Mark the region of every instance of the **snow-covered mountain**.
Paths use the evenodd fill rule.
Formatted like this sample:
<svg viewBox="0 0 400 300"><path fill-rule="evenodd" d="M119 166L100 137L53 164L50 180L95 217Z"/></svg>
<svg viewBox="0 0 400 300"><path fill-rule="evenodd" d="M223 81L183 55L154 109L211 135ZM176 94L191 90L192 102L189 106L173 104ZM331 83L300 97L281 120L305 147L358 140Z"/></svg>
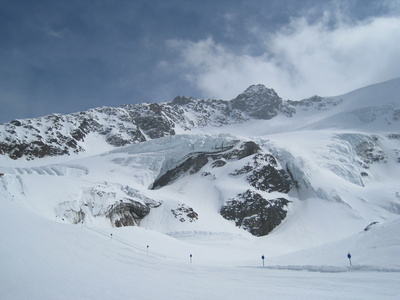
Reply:
<svg viewBox="0 0 400 300"><path fill-rule="evenodd" d="M341 128L358 127L372 131L379 129L394 130L400 117L397 94L398 79L384 83L368 87L342 96L326 98L316 96L300 101L283 100L272 90L260 85L252 86L231 101L217 100L200 100L178 96L172 102L131 105L125 105L117 108L102 107L68 115L54 114L34 119L15 120L0 126L0 154L8 156L13 159L24 157L31 159L49 156L58 156L84 152L95 155L105 149L90 146L100 143L113 147L118 147L190 131L196 128L205 128L247 123L252 120L272 120L268 124L280 132L313 126L317 129L328 127Z"/></svg>
<svg viewBox="0 0 400 300"><path fill-rule="evenodd" d="M400 271L399 255L393 255L400 249L399 224L400 207L400 78L366 87L341 96L329 97L316 96L300 101L283 100L273 90L260 85L252 86L232 100L201 100L178 96L171 102L121 106L117 108L103 107L68 115L52 115L35 119L16 120L0 125L0 194L3 202L16 203L53 224L74 224L96 232L113 231L115 236L130 228L144 240L156 234L158 240L170 239L164 245L186 242L224 243L237 257L214 254L217 258L204 255L204 261L236 261L246 265L243 254L266 252L280 265L280 256L293 265L292 269L311 269L309 258L314 257L319 264L337 265L340 260L333 250L347 244L345 251L358 251L364 255L362 269ZM125 234L123 242L131 247L134 239ZM360 245L368 245L372 251L360 251ZM332 261L325 264L321 251ZM17 214L18 210L7 204L6 208ZM212 248L203 248L205 254ZM350 240L361 241L355 245ZM7 222L16 223L9 217Z"/></svg>

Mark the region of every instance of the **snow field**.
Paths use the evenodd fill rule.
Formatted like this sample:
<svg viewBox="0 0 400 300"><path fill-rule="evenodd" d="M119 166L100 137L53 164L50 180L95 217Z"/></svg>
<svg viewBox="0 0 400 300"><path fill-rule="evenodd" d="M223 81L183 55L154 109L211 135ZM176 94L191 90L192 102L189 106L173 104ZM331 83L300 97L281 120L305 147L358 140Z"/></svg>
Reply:
<svg viewBox="0 0 400 300"><path fill-rule="evenodd" d="M376 239L357 237L352 248L355 265L354 271L342 272L347 265L345 247L339 243L328 246L324 249L306 250L301 253L272 258L266 253L261 253L260 244L264 239L245 240L241 239L206 241L193 243L187 240L181 241L154 231L135 227L115 229L63 224L44 219L20 207L15 202L1 201L0 224L4 230L0 231L0 252L1 256L0 291L1 299L108 299L112 298L131 299L211 299L241 299L245 298L264 299L269 296L278 299L321 299L397 299L400 280L399 272L388 272L388 269L358 268L362 255L367 253L368 240L371 244L388 241L391 234L396 232L398 222L382 230L388 234L382 242L379 227ZM340 248L342 259L332 260L332 255ZM390 245L380 244L389 250L391 245L398 249L398 237ZM294 261L304 263L313 261L313 265L287 265ZM266 268L261 267L261 254L266 254ZM384 260L390 263L390 257L382 257L382 253L375 253L380 255L380 263ZM194 257L190 264L190 253ZM318 265L329 260L329 264ZM398 260L391 263L399 265Z"/></svg>

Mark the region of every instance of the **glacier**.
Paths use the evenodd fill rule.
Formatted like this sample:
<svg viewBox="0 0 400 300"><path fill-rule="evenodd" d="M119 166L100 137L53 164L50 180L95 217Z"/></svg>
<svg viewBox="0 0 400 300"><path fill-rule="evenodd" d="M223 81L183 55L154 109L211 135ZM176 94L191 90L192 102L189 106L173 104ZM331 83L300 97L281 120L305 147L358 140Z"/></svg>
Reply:
<svg viewBox="0 0 400 300"><path fill-rule="evenodd" d="M313 97L296 102L282 99L271 89L256 84L233 100L212 100L177 97L171 102L122 106L118 108L104 107L69 115L52 115L36 119L16 120L0 126L0 186L2 227L0 253L2 258L0 294L6 299L25 298L38 299L103 298L116 297L128 298L135 292L129 283L134 282L138 299L160 298L167 293L177 299L187 298L188 293L195 299L227 297L235 300L246 296L309 299L325 297L376 299L395 299L398 294L400 263L399 257L400 173L400 119L399 78L360 89L344 95L328 97ZM190 278L210 288L209 293L191 282ZM277 288L268 289L259 278L265 278ZM27 292L16 288L22 275ZM353 254L353 266L348 265L347 251ZM267 257L266 267L260 266L261 254ZM175 284L183 287L178 294L170 287ZM156 280L160 285L158 290L151 288ZM90 288L79 287L85 280ZM45 282L50 282L53 287L43 288ZM118 290L106 288L104 281ZM367 232L363 230L373 223Z"/></svg>

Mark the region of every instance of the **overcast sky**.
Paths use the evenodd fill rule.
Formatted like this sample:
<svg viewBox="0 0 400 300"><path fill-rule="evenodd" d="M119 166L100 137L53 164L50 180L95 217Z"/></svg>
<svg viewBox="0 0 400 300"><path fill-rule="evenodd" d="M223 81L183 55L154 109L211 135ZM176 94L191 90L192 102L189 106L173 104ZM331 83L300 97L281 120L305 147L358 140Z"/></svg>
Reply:
<svg viewBox="0 0 400 300"><path fill-rule="evenodd" d="M178 95L202 98L232 99L252 84L261 83L275 90L284 99L299 100L313 95L330 96L342 94L354 89L400 76L400 0L354 0L350 1L294 0L209 0L196 1L192 0L134 0L130 1L118 0L70 0L66 1L48 0L0 0L0 123L18 119L42 116L52 113L70 113L100 106L116 106L141 102L168 102Z"/></svg>

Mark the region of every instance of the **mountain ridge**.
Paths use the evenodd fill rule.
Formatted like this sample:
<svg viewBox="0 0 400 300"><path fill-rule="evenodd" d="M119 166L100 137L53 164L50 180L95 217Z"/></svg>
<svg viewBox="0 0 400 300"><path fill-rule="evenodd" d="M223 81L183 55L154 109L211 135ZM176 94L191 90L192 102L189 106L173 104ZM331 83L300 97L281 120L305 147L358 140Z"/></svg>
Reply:
<svg viewBox="0 0 400 300"><path fill-rule="evenodd" d="M362 89L340 96L326 98L315 96L300 101L282 100L273 89L269 89L262 85L253 85L231 100L209 100L178 96L170 102L156 103L143 103L132 105L123 105L119 107L101 107L67 115L55 114L33 119L13 120L0 126L0 155L6 155L13 159L25 158L29 160L49 156L58 156L75 154L89 151L85 145L85 139L90 135L94 135L112 147L117 147L190 131L196 128L204 128L208 126L217 127L242 123L252 120L272 120L280 115L286 122L295 123L288 119L299 117L304 114L308 117L326 112L334 112L338 107L350 104L342 99L347 95L359 94ZM400 106L393 103L380 113L385 115L388 123L393 122L397 123L400 119ZM376 109L362 107L353 113L366 122L376 119ZM398 79L384 83L384 85L400 84ZM369 112L370 116L364 117L362 112Z"/></svg>

